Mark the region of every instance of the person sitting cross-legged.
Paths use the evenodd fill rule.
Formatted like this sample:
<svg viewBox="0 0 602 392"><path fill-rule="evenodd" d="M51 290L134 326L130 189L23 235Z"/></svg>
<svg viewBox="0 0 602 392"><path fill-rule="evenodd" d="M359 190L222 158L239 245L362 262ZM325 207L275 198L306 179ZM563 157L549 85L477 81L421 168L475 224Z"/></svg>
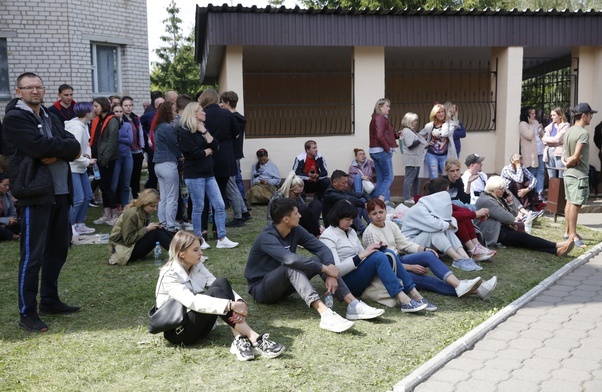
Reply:
<svg viewBox="0 0 602 392"><path fill-rule="evenodd" d="M321 316L320 327L333 332L342 332L354 326L353 322L348 320L372 319L382 315L384 310L374 308L356 299L344 282L336 265L331 251L323 244L299 225L300 216L295 199L284 198L274 200L269 208L273 224L265 228L256 239L250 251L244 275L247 280L249 293L258 303L273 304L297 291L307 305L316 310ZM327 293L330 293L340 301L347 303L346 320L324 304L310 282L311 277L319 274L324 281ZM309 257L295 253L298 245L314 255Z"/></svg>

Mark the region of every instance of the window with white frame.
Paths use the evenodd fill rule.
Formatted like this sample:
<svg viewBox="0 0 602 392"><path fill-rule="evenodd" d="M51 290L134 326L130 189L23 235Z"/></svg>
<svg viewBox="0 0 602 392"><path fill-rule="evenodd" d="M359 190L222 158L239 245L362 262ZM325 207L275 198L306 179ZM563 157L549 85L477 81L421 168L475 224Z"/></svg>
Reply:
<svg viewBox="0 0 602 392"><path fill-rule="evenodd" d="M93 82L93 93L100 95L109 95L121 92L121 69L120 46L118 45L91 43L92 80Z"/></svg>
<svg viewBox="0 0 602 392"><path fill-rule="evenodd" d="M0 38L0 98L10 98L10 88L8 68L8 61L7 38Z"/></svg>

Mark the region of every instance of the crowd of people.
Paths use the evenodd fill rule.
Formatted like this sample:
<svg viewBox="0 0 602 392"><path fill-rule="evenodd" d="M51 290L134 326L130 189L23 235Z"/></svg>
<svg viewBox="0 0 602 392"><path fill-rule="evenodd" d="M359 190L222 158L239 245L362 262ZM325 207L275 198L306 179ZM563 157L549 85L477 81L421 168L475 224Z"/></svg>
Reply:
<svg viewBox="0 0 602 392"><path fill-rule="evenodd" d="M103 215L93 223L111 225L109 265L122 265L145 257L158 244L169 252L169 260L161 269L156 292L157 309L173 299L189 310L181 326L164 332L165 339L176 344L191 344L210 333L218 316L231 328L234 338L229 351L243 362L261 356L276 358L286 350L284 346L253 330L245 321L250 310L225 277L215 278L200 261L207 247L210 215L217 249L239 246L225 235L227 228L245 226L252 204L268 204L267 224L251 246L244 274L249 295L260 304L274 304L296 292L320 317L319 328L338 333L353 328L355 321L379 318L386 310L370 306L361 299L377 301L407 314L439 309L422 295L424 291L462 298L472 295L486 301L497 286L497 277L459 279L441 259L445 254L452 260L451 267L468 272L484 271L483 262L492 259L503 247L518 246L562 256L583 243L576 231L576 215L587 197L588 134L584 129L596 111L583 103L574 107L575 126L569 128L562 108L552 110L552 122L545 129L536 122L532 108L521 110L521 154L514 154L499 176L482 173L483 156L468 154L463 174L458 157L466 132L454 103L434 104L428 123L420 130L417 114L407 112L398 131L389 120L391 101L378 99L369 126L369 149L355 148L349 170L334 170L331 175L315 140L308 140L283 182L266 149L259 149L251 169L250 187L245 193L240 169L246 120L237 110L237 94L206 89L196 99L170 91L163 97L156 93L142 118L134 115L132 97L95 98L93 102L74 102L72 86L61 85L57 102L48 109L42 105L45 91L41 77L28 72L17 79L17 97L8 104L3 124L3 151L10 157L10 176L0 172L0 240L22 240L19 273L20 326L27 331L46 331L48 327L38 315L78 312L79 307L63 303L58 296L58 277L73 237L95 232L86 225L86 211L94 202L95 187L101 188ZM530 235L523 226L542 215L544 162L548 163L549 175L564 176L568 204L566 240L556 242ZM395 206L390 197L393 180L392 154L400 149L406 171L402 204ZM322 297L310 282L318 274L324 282L326 291ZM140 182L145 154L150 174L142 192ZM333 298L346 305L345 318L333 311ZM40 269L43 273L39 309L37 299ZM429 178L422 196L419 187L421 178ZM227 222L226 205L232 206L233 218ZM401 218L401 226L390 218L393 213Z"/></svg>

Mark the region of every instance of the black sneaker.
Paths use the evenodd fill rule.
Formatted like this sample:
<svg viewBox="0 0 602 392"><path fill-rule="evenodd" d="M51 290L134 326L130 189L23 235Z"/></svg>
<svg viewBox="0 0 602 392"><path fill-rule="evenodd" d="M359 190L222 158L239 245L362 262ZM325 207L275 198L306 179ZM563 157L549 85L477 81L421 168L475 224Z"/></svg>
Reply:
<svg viewBox="0 0 602 392"><path fill-rule="evenodd" d="M273 341L269 339L269 334L266 333L259 336L257 340L253 345L254 354L259 355L269 358L275 358L283 354L285 350L285 346L279 343Z"/></svg>
<svg viewBox="0 0 602 392"><path fill-rule="evenodd" d="M247 361L251 360L255 358L254 349L253 351L252 345L250 341L247 337L243 335L238 335L233 341L230 349L230 353L236 355L239 361Z"/></svg>
<svg viewBox="0 0 602 392"><path fill-rule="evenodd" d="M68 314L77 312L82 308L75 306L70 306L61 302L53 304L44 304L40 303L39 310L39 315L60 314Z"/></svg>
<svg viewBox="0 0 602 392"><path fill-rule="evenodd" d="M27 316L21 315L19 325L19 327L29 332L44 332L48 331L48 327L40 318L36 312Z"/></svg>
<svg viewBox="0 0 602 392"><path fill-rule="evenodd" d="M96 202L95 200L91 200L89 203L89 207L99 207L101 203Z"/></svg>
<svg viewBox="0 0 602 392"><path fill-rule="evenodd" d="M245 223L243 219L232 219L232 221L226 223L225 226L228 227L241 227L245 226Z"/></svg>
<svg viewBox="0 0 602 392"><path fill-rule="evenodd" d="M253 219L253 218L250 214L249 212L245 212L247 213L243 213L242 218L243 221L248 221Z"/></svg>

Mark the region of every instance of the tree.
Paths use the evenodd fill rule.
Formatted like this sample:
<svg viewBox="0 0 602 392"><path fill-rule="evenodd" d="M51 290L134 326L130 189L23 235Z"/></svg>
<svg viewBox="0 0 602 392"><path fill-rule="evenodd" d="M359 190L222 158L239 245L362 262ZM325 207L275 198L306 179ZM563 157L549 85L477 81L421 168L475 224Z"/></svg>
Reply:
<svg viewBox="0 0 602 392"><path fill-rule="evenodd" d="M457 9L461 8L470 9L517 9L522 10L528 8L532 10L542 9L547 10L554 8L558 10L568 9L571 10L589 10L591 9L602 10L602 0L300 0L305 7L324 8L322 7L335 8L354 8L358 9L365 8L375 9L380 8L389 9L394 7L402 9L408 8L413 9L423 8L426 9L439 8L437 9L450 8ZM273 5L281 4L276 0L272 0L269 2Z"/></svg>
<svg viewBox="0 0 602 392"><path fill-rule="evenodd" d="M176 5L174 0L166 8L169 16L164 21L166 35L161 36L161 40L167 45L154 50L160 60L153 63L150 78L152 90L158 90L162 91L173 90L181 94L188 94L193 95L200 90L200 67L195 63L194 54L194 30L185 36L180 26L182 21L178 16L180 10Z"/></svg>

